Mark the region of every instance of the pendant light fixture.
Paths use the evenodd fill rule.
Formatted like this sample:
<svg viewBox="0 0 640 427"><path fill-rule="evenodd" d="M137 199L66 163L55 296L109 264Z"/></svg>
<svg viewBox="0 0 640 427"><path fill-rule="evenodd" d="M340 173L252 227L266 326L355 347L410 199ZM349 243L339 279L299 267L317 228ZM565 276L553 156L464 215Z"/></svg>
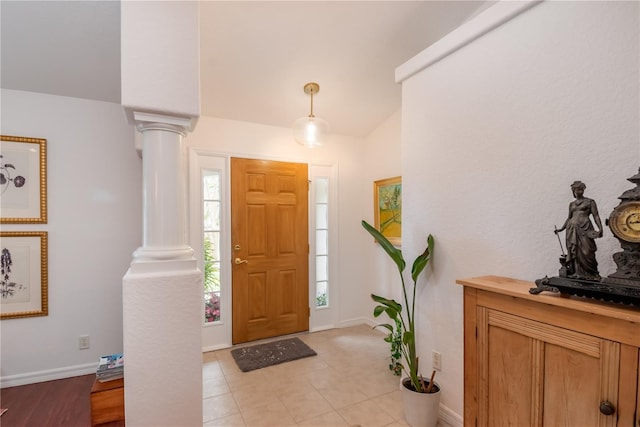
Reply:
<svg viewBox="0 0 640 427"><path fill-rule="evenodd" d="M293 135L295 140L300 144L310 148L321 146L328 131L328 123L324 120L314 116L313 109L313 96L319 92L319 84L311 82L304 85L304 92L311 96L311 104L310 113L307 117L303 117L295 121L293 125Z"/></svg>

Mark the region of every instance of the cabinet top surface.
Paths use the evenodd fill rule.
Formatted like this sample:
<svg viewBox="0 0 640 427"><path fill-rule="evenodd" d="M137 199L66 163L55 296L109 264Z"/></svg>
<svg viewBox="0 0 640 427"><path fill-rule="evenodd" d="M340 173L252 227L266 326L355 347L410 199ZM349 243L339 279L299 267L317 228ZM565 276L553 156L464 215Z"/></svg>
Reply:
<svg viewBox="0 0 640 427"><path fill-rule="evenodd" d="M536 287L535 283L511 278L496 276L481 276L469 278L459 279L455 283L468 287L504 295L528 300L540 303L596 314L628 321L640 324L640 307L610 303L586 298L564 295L547 292L537 295L533 295L529 293L529 289Z"/></svg>
<svg viewBox="0 0 640 427"><path fill-rule="evenodd" d="M122 378L105 382L101 382L96 378L92 387L91 393L96 393L114 389L124 387L124 379Z"/></svg>

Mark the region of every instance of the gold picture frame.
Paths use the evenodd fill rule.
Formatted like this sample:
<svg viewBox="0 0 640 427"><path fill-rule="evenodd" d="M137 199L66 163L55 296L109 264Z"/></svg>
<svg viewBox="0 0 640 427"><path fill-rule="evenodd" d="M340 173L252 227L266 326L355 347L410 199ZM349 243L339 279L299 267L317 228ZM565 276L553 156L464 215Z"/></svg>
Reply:
<svg viewBox="0 0 640 427"><path fill-rule="evenodd" d="M48 315L48 232L0 232L0 319L22 318Z"/></svg>
<svg viewBox="0 0 640 427"><path fill-rule="evenodd" d="M402 181L400 176L374 181L374 227L384 235L391 243L397 246L401 246L402 230L401 224L402 204Z"/></svg>
<svg viewBox="0 0 640 427"><path fill-rule="evenodd" d="M46 139L33 138L14 136L0 135L0 190L2 195L0 199L0 223L47 223L47 182Z"/></svg>

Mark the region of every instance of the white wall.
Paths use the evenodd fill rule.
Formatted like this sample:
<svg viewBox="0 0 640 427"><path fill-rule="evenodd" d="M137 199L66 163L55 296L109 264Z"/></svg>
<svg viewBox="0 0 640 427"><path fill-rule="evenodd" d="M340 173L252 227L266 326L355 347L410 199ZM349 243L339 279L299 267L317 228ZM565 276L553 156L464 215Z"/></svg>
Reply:
<svg viewBox="0 0 640 427"><path fill-rule="evenodd" d="M3 89L1 93L1 134L47 139L48 224L39 225L17 224L2 224L2 231L48 231L49 316L1 320L1 378L3 387L94 372L100 355L122 351L122 279L129 266L132 252L141 244L141 160L135 152L133 127L126 125L121 105ZM78 350L78 335L90 335L90 350Z"/></svg>
<svg viewBox="0 0 640 427"><path fill-rule="evenodd" d="M403 82L403 140L402 144L404 249L413 250L423 245L422 236L433 232L436 242L433 268L426 290L420 294L419 353L429 361L432 348L441 351L443 369L438 378L444 389L442 403L460 415L463 411L463 323L462 288L454 283L458 278L494 274L529 280L557 274L560 249L552 227L563 224L571 198L570 183L578 179L587 183L586 196L595 199L604 221L624 190L634 187L625 179L637 173L640 157L639 6L637 2L543 2ZM601 273L610 274L614 268L609 256L620 248L608 228L599 241L597 254Z"/></svg>
<svg viewBox="0 0 640 427"><path fill-rule="evenodd" d="M367 147L363 154L363 162L366 166L362 181L358 184L364 194L368 194L368 200L360 207L362 219L373 225L374 221L374 208L373 185L374 181L402 175L401 150L401 126L402 114L400 109L378 126L367 138ZM358 229L361 240L364 236L360 253L363 260L369 266L363 272L369 285L368 293L372 293L386 297L391 297L401 302L401 286L396 265L381 248L359 224ZM367 316L371 320L374 305L373 301L366 295L368 311ZM372 324L381 323L379 319L370 321Z"/></svg>

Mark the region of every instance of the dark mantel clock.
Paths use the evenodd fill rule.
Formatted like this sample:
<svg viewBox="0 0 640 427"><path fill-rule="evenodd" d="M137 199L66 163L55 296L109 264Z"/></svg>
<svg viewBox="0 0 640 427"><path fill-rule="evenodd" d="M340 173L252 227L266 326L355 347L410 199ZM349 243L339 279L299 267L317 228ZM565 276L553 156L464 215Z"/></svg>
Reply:
<svg viewBox="0 0 640 427"><path fill-rule="evenodd" d="M545 277L535 281L537 287L530 289L530 293L537 294L543 291L561 292L566 294L582 296L609 301L631 304L640 307L640 172L627 180L635 184L635 187L626 191L619 197L620 201L619 205L614 208L606 222L615 237L619 240L622 251L613 254L613 259L618 269L612 274L606 277L585 279L567 274L566 256L559 257L562 267L559 272L559 277Z"/></svg>
<svg viewBox="0 0 640 427"><path fill-rule="evenodd" d="M614 254L613 259L617 266L617 271L609 276L603 279L603 282L628 286L640 287L640 169L639 173L627 180L637 185L636 187L626 191L619 197L621 201L619 205L613 209L607 223L615 237L619 240L623 251Z"/></svg>

